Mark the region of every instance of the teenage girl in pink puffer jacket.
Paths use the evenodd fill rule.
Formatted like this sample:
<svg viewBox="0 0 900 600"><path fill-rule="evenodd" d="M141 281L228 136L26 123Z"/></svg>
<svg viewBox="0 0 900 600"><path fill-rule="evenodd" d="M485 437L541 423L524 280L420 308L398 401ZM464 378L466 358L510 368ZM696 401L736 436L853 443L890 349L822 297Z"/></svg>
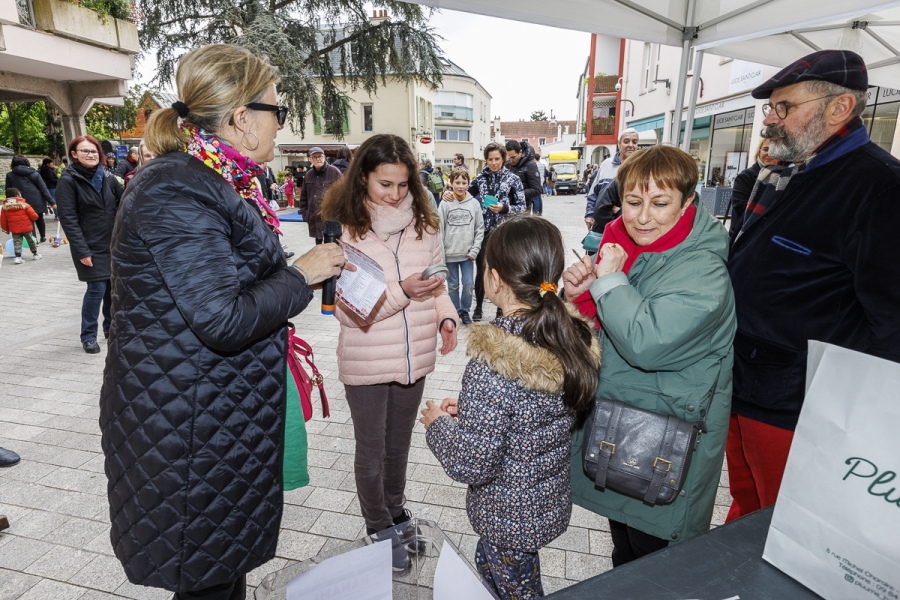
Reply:
<svg viewBox="0 0 900 600"><path fill-rule="evenodd" d="M343 223L341 243L353 246L382 265L388 288L365 321L338 301L335 314L342 325L337 350L340 381L345 384L346 396L353 420L356 441L355 476L362 514L370 535L410 519L409 511L404 509L404 491L411 436L424 389L425 376L434 370L438 332L442 340L442 356L456 347L457 315L442 278L420 279L424 269L443 260L438 233L439 223L432 199L419 180L415 157L406 142L396 135L373 135L358 149L345 175L328 190L321 209L323 218Z"/></svg>

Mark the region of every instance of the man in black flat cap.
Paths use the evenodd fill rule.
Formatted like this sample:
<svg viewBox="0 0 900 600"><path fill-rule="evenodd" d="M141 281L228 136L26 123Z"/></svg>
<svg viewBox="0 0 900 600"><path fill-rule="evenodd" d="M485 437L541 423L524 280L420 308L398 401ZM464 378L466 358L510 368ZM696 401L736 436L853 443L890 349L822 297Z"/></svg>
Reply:
<svg viewBox="0 0 900 600"><path fill-rule="evenodd" d="M751 93L756 98L770 100L764 107L763 137L769 138L769 155L781 162L762 168L739 226L734 228L728 265L735 293L738 328L735 340L732 417L726 450L733 503L728 520L774 504L805 393L808 340L817 340L900 362L900 266L893 241L900 209L900 162L870 140L860 115L865 108L868 83L865 64L860 56L850 51L824 50L809 55L790 65Z"/></svg>

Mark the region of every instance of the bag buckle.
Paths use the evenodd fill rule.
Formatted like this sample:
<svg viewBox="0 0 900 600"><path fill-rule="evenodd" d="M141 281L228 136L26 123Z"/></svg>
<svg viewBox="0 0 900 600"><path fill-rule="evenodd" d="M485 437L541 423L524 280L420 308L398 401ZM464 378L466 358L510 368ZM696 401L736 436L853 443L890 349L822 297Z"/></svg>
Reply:
<svg viewBox="0 0 900 600"><path fill-rule="evenodd" d="M666 460L659 457L657 457L654 461L653 466L654 470L657 466L657 464L661 462L666 464L666 474L670 469L672 464L671 462Z"/></svg>
<svg viewBox="0 0 900 600"><path fill-rule="evenodd" d="M321 374L317 373L315 373L313 378L312 379L312 383L317 386L322 386L324 380Z"/></svg>
<svg viewBox="0 0 900 600"><path fill-rule="evenodd" d="M610 454L613 455L615 454L616 444L605 441L601 441L599 450L602 452L608 446L611 450Z"/></svg>

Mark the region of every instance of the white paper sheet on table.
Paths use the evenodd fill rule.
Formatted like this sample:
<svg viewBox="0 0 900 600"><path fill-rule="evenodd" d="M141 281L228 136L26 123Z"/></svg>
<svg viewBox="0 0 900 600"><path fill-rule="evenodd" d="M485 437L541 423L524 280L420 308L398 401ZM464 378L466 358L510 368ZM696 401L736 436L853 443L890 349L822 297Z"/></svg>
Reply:
<svg viewBox="0 0 900 600"><path fill-rule="evenodd" d="M287 600L305 600L351 598L355 600L392 600L392 547L390 539L330 558L287 583Z"/></svg>
<svg viewBox="0 0 900 600"><path fill-rule="evenodd" d="M433 584L433 600L494 600L490 592L486 589L481 581L476 577L449 543L444 543L440 555L436 569Z"/></svg>
<svg viewBox="0 0 900 600"><path fill-rule="evenodd" d="M386 288L385 276L382 267L375 261L349 244L342 244L348 261L357 267L356 271L344 270L336 282L336 295L345 305L362 318L366 319Z"/></svg>

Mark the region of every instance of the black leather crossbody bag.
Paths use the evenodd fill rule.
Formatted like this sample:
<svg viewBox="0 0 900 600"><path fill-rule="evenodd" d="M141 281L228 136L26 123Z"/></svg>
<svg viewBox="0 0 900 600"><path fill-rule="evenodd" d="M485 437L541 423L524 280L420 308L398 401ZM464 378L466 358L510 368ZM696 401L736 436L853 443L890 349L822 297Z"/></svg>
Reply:
<svg viewBox="0 0 900 600"><path fill-rule="evenodd" d="M706 418L718 384L717 377L700 420L696 423L634 407L620 401L597 397L586 422L582 455L584 470L597 486L639 499L651 505L669 504L675 500L684 485L701 433L707 433Z"/></svg>

